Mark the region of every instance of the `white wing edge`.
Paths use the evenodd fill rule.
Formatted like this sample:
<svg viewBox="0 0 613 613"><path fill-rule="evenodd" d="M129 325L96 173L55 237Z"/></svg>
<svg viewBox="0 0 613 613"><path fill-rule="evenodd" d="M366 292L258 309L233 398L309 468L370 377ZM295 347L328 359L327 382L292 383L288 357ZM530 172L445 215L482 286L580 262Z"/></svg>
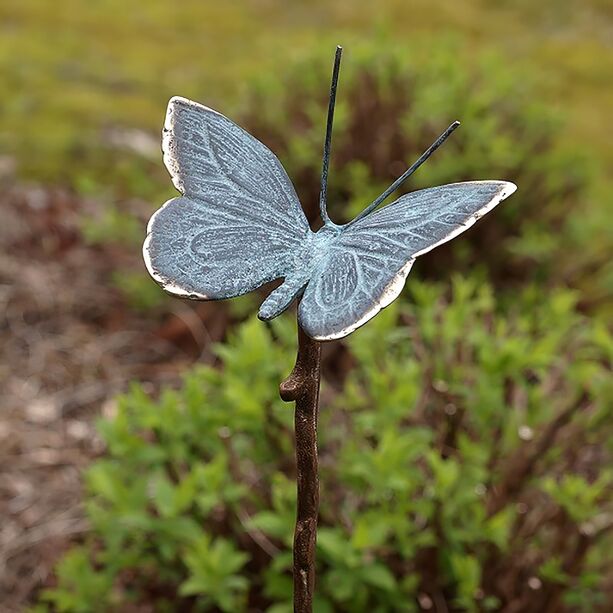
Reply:
<svg viewBox="0 0 613 613"><path fill-rule="evenodd" d="M500 191L488 202L481 208L470 216L468 220L460 225L439 241L413 254L412 257L416 258L451 240L475 224L481 218L501 202L516 191L517 187L514 183L506 181L499 181L484 180L480 181L471 181L460 183L457 185L465 184L500 183L501 187Z"/></svg>
<svg viewBox="0 0 613 613"><path fill-rule="evenodd" d="M166 292L174 296L182 298L186 298L194 300L211 300L206 295L192 291L188 291L164 277L155 269L151 260L150 245L152 238L152 230L156 217L177 198L173 198L164 203L151 217L147 226L147 232L143 247L142 253L146 268L150 275L162 288Z"/></svg>
<svg viewBox="0 0 613 613"><path fill-rule="evenodd" d="M179 178L180 172L176 159L170 147L170 141L173 136L175 120L175 108L178 103L193 107L201 111L216 114L233 123L235 123L216 110L184 97L180 96L172 96L168 102L162 134L162 150L164 163L171 177L173 185L185 197L184 185ZM151 217L147 226L147 234L143 246L143 256L147 270L151 276L162 288L166 292L177 297L195 300L212 300L207 295L187 290L163 277L153 267L149 251L152 238L152 227L157 216L172 202L173 198L164 203Z"/></svg>
<svg viewBox="0 0 613 613"><path fill-rule="evenodd" d="M414 262L413 257L397 272L388 284L383 290L379 298L370 309L362 317L352 324L335 333L328 335L310 335L314 340L321 341L326 341L339 339L348 335L371 319L383 309L391 304L400 294L404 286L409 273Z"/></svg>
<svg viewBox="0 0 613 613"><path fill-rule="evenodd" d="M226 117L221 113L211 108L181 96L173 96L168 102L162 134L162 150L164 163L171 177L172 182L175 187L180 193L185 195L183 183L179 180L179 169L175 158L170 147L170 141L174 131L175 115L174 111L175 107L178 103L193 107L201 111L207 112L219 115L232 123L235 123Z"/></svg>

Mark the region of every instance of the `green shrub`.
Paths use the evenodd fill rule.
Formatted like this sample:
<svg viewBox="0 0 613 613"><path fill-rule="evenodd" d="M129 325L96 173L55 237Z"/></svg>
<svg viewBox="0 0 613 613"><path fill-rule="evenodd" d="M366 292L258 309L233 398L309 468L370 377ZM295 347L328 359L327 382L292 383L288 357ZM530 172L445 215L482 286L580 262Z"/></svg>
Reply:
<svg viewBox="0 0 613 613"><path fill-rule="evenodd" d="M420 607L453 610L589 611L606 610L607 560L611 544L611 509L607 494L613 482L610 445L613 389L610 375L613 341L605 327L576 313L573 293L556 290L545 297L533 287L517 294L514 305L500 312L490 287L478 282L456 278L449 296L440 285L411 282L412 305L393 305L350 338L344 359L334 361L351 365L324 384L320 425L322 501L318 545L317 611L415 611ZM62 612L127 610L140 603L154 603L156 611L291 611L291 546L295 509L292 409L278 399L277 384L290 369L296 340L288 317L270 327L251 319L237 330L226 345L216 347L222 368L198 367L187 374L180 391L166 390L154 401L138 385L119 400L117 414L99 424L109 452L87 471L86 509L93 530L82 545L68 553L58 568L58 586L43 592L41 603Z"/></svg>
<svg viewBox="0 0 613 613"><path fill-rule="evenodd" d="M613 265L610 261L609 213L613 190L602 179L597 163L580 149L570 151L558 143L564 127L562 119L541 101L537 75L524 65L514 67L505 57L489 55L473 60L445 38L438 38L425 48L407 44L392 49L389 45L353 44L348 47L341 75L333 147L330 198L331 215L338 221L348 220L386 188L411 163L454 118L464 124L403 188L407 190L462 180L498 178L516 181L520 190L461 240L439 248L436 256L420 260L414 271L438 278L451 270L481 268L497 288L515 286L526 279L550 286L565 284L581 291L581 308L602 307L613 291ZM316 216L331 55L328 48L289 62L284 74L268 72L246 80L241 104L221 109L269 145L281 157L312 220ZM91 159L79 159L78 190L98 195L109 190L109 200L120 203L133 196L150 199L157 206L175 193L155 146L147 155L128 150L86 148ZM132 215L119 205L84 223L84 236L90 242L121 241L130 246L144 231ZM146 133L155 145L158 135ZM88 181L88 171L96 176Z"/></svg>

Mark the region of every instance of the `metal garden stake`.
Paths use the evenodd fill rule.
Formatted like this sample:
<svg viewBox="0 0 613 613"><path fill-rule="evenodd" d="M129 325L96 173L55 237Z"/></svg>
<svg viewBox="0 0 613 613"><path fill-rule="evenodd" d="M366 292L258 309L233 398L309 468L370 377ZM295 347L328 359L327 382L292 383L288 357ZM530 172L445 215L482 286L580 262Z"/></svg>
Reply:
<svg viewBox="0 0 613 613"><path fill-rule="evenodd" d="M316 233L311 230L290 179L274 154L263 144L215 110L178 96L170 100L163 132L163 159L180 196L167 201L150 219L142 253L149 273L171 295L196 300L216 300L240 296L278 278L284 282L264 300L257 315L264 321L278 316L298 298L298 352L295 368L279 389L284 400L296 402L295 418L298 502L294 546L294 609L299 613L311 612L315 573L315 547L319 497L316 436L320 377L320 342L344 337L368 321L398 296L416 258L461 233L517 189L513 183L502 181L476 181L450 184L406 194L381 209L376 210L444 141L460 123L454 122L386 191L349 223L337 226L327 214L327 184L334 109L342 49L337 46L330 95L319 204L323 225Z"/></svg>

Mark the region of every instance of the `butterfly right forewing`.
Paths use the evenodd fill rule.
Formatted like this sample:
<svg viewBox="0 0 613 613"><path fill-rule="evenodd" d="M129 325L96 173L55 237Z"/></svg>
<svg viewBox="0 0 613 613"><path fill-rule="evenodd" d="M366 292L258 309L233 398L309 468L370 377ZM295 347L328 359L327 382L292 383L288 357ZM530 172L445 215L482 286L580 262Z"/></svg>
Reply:
<svg viewBox="0 0 613 613"><path fill-rule="evenodd" d="M516 186L512 183L504 181L472 181L450 184L421 190L407 194L390 204L366 217L353 226L348 225L347 234L356 231L363 237L377 235L385 236L389 239L393 238L406 248L410 248L412 257L421 255L450 240L470 227L479 219L516 190Z"/></svg>
<svg viewBox="0 0 613 613"><path fill-rule="evenodd" d="M414 192L342 229L339 237L318 267L304 293L299 309L300 324L311 337L321 340L329 340L345 336L363 324L392 302L401 292L415 258L449 240L469 227L479 218L514 191L515 187L512 183L497 181L480 181L452 184Z"/></svg>

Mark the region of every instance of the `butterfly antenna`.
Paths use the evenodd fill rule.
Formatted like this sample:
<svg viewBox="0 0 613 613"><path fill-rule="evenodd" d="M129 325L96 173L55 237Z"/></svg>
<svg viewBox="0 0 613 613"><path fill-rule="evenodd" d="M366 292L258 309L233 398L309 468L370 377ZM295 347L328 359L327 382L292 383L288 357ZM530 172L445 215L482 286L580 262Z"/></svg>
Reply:
<svg viewBox="0 0 613 613"><path fill-rule="evenodd" d="M330 90L325 142L324 145L322 171L321 179L320 200L319 202L321 217L325 225L332 223L327 212L327 196L328 176L331 146L332 130L338 80L342 52L342 48L339 44L336 49L332 78Z"/></svg>
<svg viewBox="0 0 613 613"><path fill-rule="evenodd" d="M349 223L352 224L364 217L374 210L423 164L445 141L460 124L460 121L454 121L418 159L413 165L412 165L375 200Z"/></svg>

